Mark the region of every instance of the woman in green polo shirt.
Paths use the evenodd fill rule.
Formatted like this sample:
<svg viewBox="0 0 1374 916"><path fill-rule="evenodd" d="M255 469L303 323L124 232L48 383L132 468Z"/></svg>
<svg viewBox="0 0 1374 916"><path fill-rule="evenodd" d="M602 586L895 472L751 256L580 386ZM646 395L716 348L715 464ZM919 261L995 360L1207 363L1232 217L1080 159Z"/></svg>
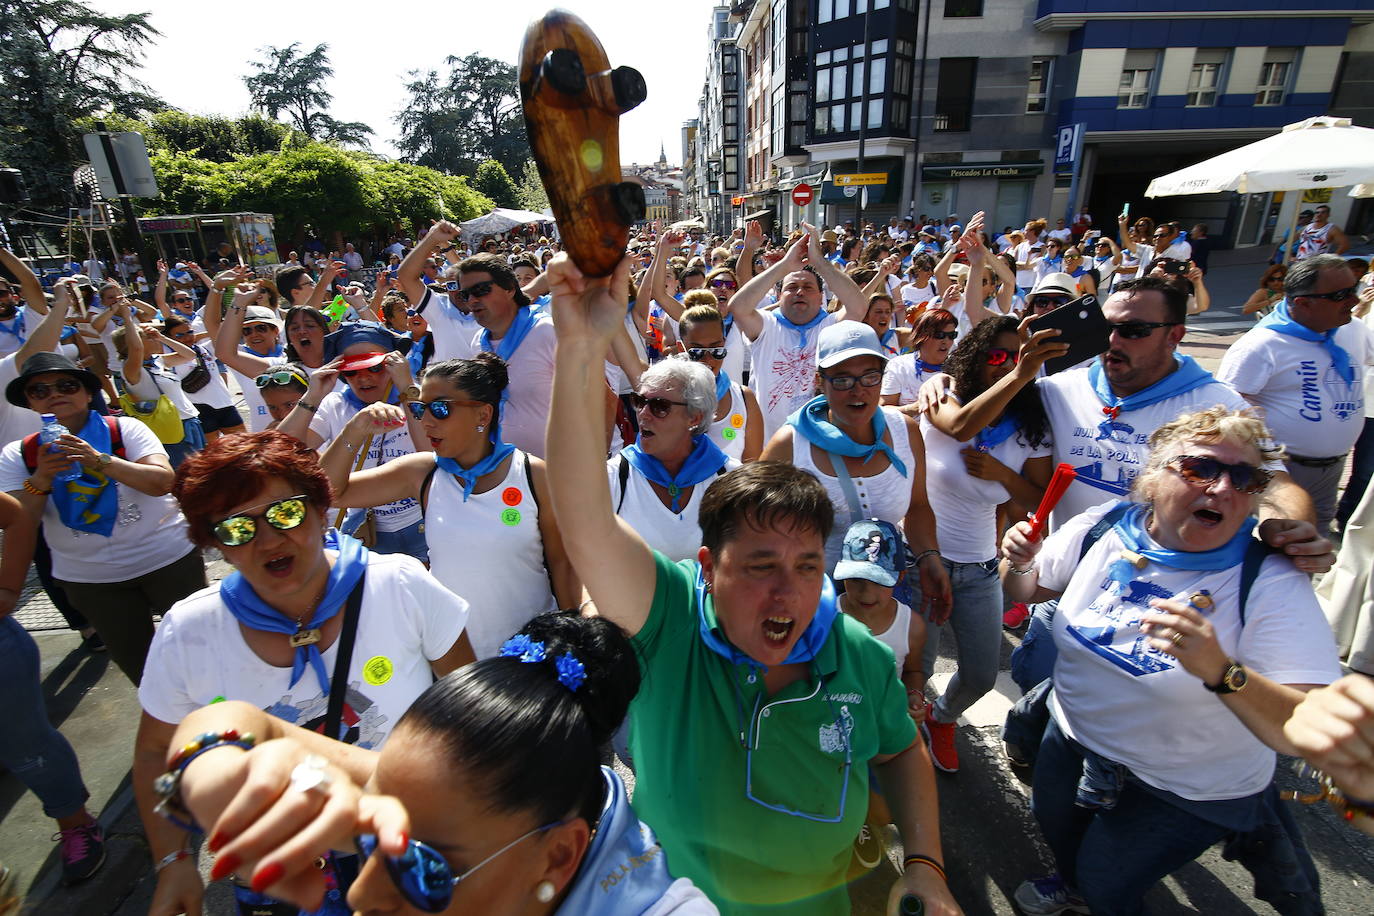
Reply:
<svg viewBox="0 0 1374 916"><path fill-rule="evenodd" d="M627 630L638 649L644 678L632 708L632 747L637 770L636 809L655 828L676 872L689 877L728 914L847 914L846 868L867 807L870 764L877 773L903 839L908 865L890 893L891 913L905 893L922 897L927 914L959 913L944 880L932 766L909 714L890 650L837 608L824 568L824 541L833 523L833 510L824 489L808 474L784 463L759 461L718 477L705 494L700 513L704 544L695 561L673 562L655 553L614 515L604 465L601 357L622 325L626 299L626 264L611 279L589 280L562 254L551 263L548 274L559 337L548 440L551 493L560 519L568 519L568 552L599 613Z"/></svg>

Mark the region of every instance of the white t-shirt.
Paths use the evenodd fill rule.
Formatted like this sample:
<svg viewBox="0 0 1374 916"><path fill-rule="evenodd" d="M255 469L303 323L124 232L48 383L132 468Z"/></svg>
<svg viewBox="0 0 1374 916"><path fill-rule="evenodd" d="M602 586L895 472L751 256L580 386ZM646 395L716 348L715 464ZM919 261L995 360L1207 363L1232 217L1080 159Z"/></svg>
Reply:
<svg viewBox="0 0 1374 916"><path fill-rule="evenodd" d="M664 554L675 562L688 559L696 559L702 540L701 530L697 520L701 502L714 477L692 487L690 496L677 514L662 503L649 481L631 466L623 499L619 483L620 465L626 460L618 453L606 463L613 507L618 507L618 515L636 531L652 549ZM730 458L724 466L724 473L742 466L738 460Z"/></svg>
<svg viewBox="0 0 1374 916"><path fill-rule="evenodd" d="M321 453L341 434L347 424L358 411L346 401L344 395L336 390L325 396L310 423L310 429L324 440L319 449ZM413 454L416 450L407 425L398 429L375 433L370 439L367 456L359 470L371 469L403 456ZM418 501L410 496L372 509L378 531L392 533L422 521L422 514Z"/></svg>
<svg viewBox="0 0 1374 916"><path fill-rule="evenodd" d="M962 454L964 448L977 447L976 440L960 442L937 429L923 414L920 421L926 451L927 471L926 484L928 497L937 524L937 541L944 558L957 563L982 563L997 556L996 507L1011 497L1005 486L997 482L975 478L968 473ZM990 450L990 455L1014 471L1020 472L1028 459L1051 455L1051 442L1045 442L1033 449L1018 432Z"/></svg>
<svg viewBox="0 0 1374 916"><path fill-rule="evenodd" d="M368 749L379 749L404 711L435 680L429 663L445 655L462 633L468 617L468 605L429 574L418 561L406 555L369 553L362 605L350 664L343 720L348 729L344 741ZM171 607L154 635L139 693L140 704L149 715L162 722L177 723L194 710L220 699L246 701L282 720L315 731L323 728L329 699L310 665L292 687L290 667L279 668L267 664L249 648L238 622L220 598L219 583L196 592ZM338 648L338 639L321 653L327 677L331 678Z"/></svg>
<svg viewBox="0 0 1374 916"><path fill-rule="evenodd" d="M129 395L136 401L156 402L161 395L166 395L176 408L181 419L198 418L198 412L185 392L181 388L180 379L174 369L163 364L161 357L153 356L153 365L143 364L138 383L131 383L125 376L125 381Z"/></svg>
<svg viewBox="0 0 1374 916"><path fill-rule="evenodd" d="M248 415L248 426L250 432L259 432L264 430L272 423L272 418L256 384L255 376L244 375L231 366L230 370L234 377L243 396ZM287 362L285 355L266 357L241 346L239 352L265 359L273 366Z"/></svg>
<svg viewBox="0 0 1374 916"><path fill-rule="evenodd" d="M1072 230L1068 228L1051 230L1047 233L1048 237L1062 241L1066 247L1071 243L1072 235Z"/></svg>
<svg viewBox="0 0 1374 916"><path fill-rule="evenodd" d="M824 329L842 318L842 312L826 313L820 323L804 332L806 345L800 346L797 331L782 324L775 311L761 311L762 330L753 341L750 385L758 397L764 421L764 438L765 444L786 421L789 415L814 395L817 368L815 355L819 336Z"/></svg>
<svg viewBox="0 0 1374 916"><path fill-rule="evenodd" d="M538 318L508 362L509 381L501 413L501 435L503 440L530 454L543 458L545 450L545 433L552 390L556 336L552 319ZM482 328L478 328L471 338L474 353L481 349ZM493 340L493 347L500 342Z"/></svg>
<svg viewBox="0 0 1374 916"><path fill-rule="evenodd" d="M474 333L481 330L474 319L451 304L447 295L438 295L428 288L417 309L423 311L423 316L430 325L430 332L434 340L435 350L429 364L451 359L470 359L478 352L473 343Z"/></svg>
<svg viewBox="0 0 1374 916"><path fill-rule="evenodd" d="M1015 277L1016 285L1022 289L1027 290L1031 289L1034 285L1036 274L1033 266L1027 269L1017 269ZM1012 250L1017 264L1029 264L1033 258L1031 241L1023 241Z"/></svg>
<svg viewBox="0 0 1374 916"><path fill-rule="evenodd" d="M1277 440L1295 455L1314 458L1343 456L1351 449L1363 429L1365 367L1374 362L1374 349L1367 326L1358 319L1336 329L1334 341L1347 352L1354 372L1354 383L1346 383L1333 367L1330 355L1321 344L1258 326L1251 329L1226 351L1216 376L1228 384L1265 411L1266 422Z"/></svg>
<svg viewBox="0 0 1374 916"><path fill-rule="evenodd" d="M1150 647L1139 626L1152 598L1186 597L1201 589L1209 589L1217 605L1209 617L1223 651L1252 671L1283 684L1327 684L1341 676L1334 640L1307 577L1279 554L1266 559L1249 593L1242 627L1239 609L1240 567L1213 572L1180 570L1151 563L1137 573L1122 596L1103 586L1106 570L1125 546L1111 529L1079 560L1081 544L1089 528L1114 504L1113 500L1078 516L1048 537L1035 562L1041 586L1062 593L1053 626L1058 654L1050 709L1066 734L1086 747L1129 768L1146 783L1197 801L1239 798L1264 790L1273 778L1276 757L1217 696L1212 695L1173 658Z"/></svg>
<svg viewBox="0 0 1374 916"><path fill-rule="evenodd" d="M82 583L121 582L161 569L193 550L177 502L171 495L149 496L123 484L116 484L118 499L117 520L111 536L77 531L64 526L52 497L45 500L42 529L53 555L53 576L59 580ZM147 455L168 455L164 447L146 425L130 416L117 419L127 460L136 461ZM0 491L18 491L29 474L21 453L21 441L12 441L0 453Z"/></svg>
<svg viewBox="0 0 1374 916"><path fill-rule="evenodd" d="M39 431L42 424L39 414L27 408L12 405L6 399L0 398L0 446L18 440L31 433ZM12 353L0 359L0 391L17 377L21 367L16 365L17 353Z"/></svg>
<svg viewBox="0 0 1374 916"><path fill-rule="evenodd" d="M918 355L914 353L906 353L893 358L886 363L880 393L884 395L897 394L899 406L915 402L920 387L930 376L922 371L918 362Z"/></svg>
<svg viewBox="0 0 1374 916"><path fill-rule="evenodd" d="M196 392L186 394L192 404L214 408L233 407L233 398L218 368L213 347L209 340L192 345L204 358L205 365L210 374L210 381ZM179 380L184 380L199 364L198 359L170 367Z"/></svg>
<svg viewBox="0 0 1374 916"><path fill-rule="evenodd" d="M913 282L902 288L901 298L905 306L909 307L931 300L939 294L935 281L931 278L925 287L917 287Z"/></svg>
<svg viewBox="0 0 1374 916"><path fill-rule="evenodd" d="M1235 411L1250 405L1230 387L1217 381L1137 410L1123 412L1113 421L1104 416L1102 403L1089 382L1088 367L1078 367L1038 379L1036 383L1049 418L1054 442L1054 463L1069 463L1077 472L1077 479L1068 487L1052 517L1056 526L1108 498L1124 498L1149 455L1148 437L1159 427L1181 415L1219 405ZM1281 462L1265 465L1270 470L1284 470Z"/></svg>

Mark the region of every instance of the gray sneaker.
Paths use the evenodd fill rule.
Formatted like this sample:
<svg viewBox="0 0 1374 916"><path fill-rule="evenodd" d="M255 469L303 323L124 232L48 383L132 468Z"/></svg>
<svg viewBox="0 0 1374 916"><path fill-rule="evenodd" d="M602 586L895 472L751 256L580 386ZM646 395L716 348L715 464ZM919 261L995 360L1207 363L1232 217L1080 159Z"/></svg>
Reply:
<svg viewBox="0 0 1374 916"><path fill-rule="evenodd" d="M1067 888L1057 872L1046 876L1025 881L1017 889L1014 895L1014 900L1021 912L1027 916L1054 916L1061 913L1090 914L1090 910L1082 898Z"/></svg>

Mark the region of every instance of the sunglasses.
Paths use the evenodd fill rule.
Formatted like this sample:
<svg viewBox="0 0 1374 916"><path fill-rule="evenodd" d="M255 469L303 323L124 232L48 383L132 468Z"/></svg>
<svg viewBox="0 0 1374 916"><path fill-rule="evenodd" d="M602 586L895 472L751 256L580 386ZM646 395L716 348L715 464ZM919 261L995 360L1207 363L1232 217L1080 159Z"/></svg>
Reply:
<svg viewBox="0 0 1374 916"><path fill-rule="evenodd" d="M881 383L883 376L883 369L872 369L859 376L845 375L822 376L835 391L843 391L852 389L856 382L867 388L877 387Z"/></svg>
<svg viewBox="0 0 1374 916"><path fill-rule="evenodd" d="M1109 331L1113 331L1126 339L1142 339L1150 336L1154 330L1159 328L1177 326L1179 322L1126 322L1122 323L1112 323L1108 325Z"/></svg>
<svg viewBox="0 0 1374 916"><path fill-rule="evenodd" d="M473 298L480 298L484 297L490 293L496 284L492 281L483 281L466 288L460 287L452 291L456 292L460 300L466 302Z"/></svg>
<svg viewBox="0 0 1374 916"><path fill-rule="evenodd" d="M1009 364L1013 366L1017 365L1019 361L1019 353L1014 351L1003 348L990 348L986 354L986 364L991 367L1000 367Z"/></svg>
<svg viewBox="0 0 1374 916"><path fill-rule="evenodd" d="M446 419L451 415L453 406L481 407L485 402L471 400L437 399L429 402L417 401L409 401L406 405L412 416L417 420L422 419L427 409L434 418L440 420Z"/></svg>
<svg viewBox="0 0 1374 916"><path fill-rule="evenodd" d="M253 333L260 332L266 333L277 330L274 325L264 324L251 324L243 326L242 333L246 336Z"/></svg>
<svg viewBox="0 0 1374 916"><path fill-rule="evenodd" d="M364 373L375 374L383 372L386 368L383 362L363 369L347 370L340 371L340 376L346 379Z"/></svg>
<svg viewBox="0 0 1374 916"><path fill-rule="evenodd" d="M1294 298L1303 298L1320 299L1335 302L1342 302L1355 297L1358 287L1352 286L1347 288L1326 293L1314 293L1300 294Z"/></svg>
<svg viewBox="0 0 1374 916"><path fill-rule="evenodd" d="M952 341L958 338L958 331L937 331L929 335L930 339L941 340L947 339Z"/></svg>
<svg viewBox="0 0 1374 916"><path fill-rule="evenodd" d="M294 382L308 388L308 381L298 373L286 370L266 373L256 376L255 383L258 388L265 388L271 386L286 386Z"/></svg>
<svg viewBox="0 0 1374 916"><path fill-rule="evenodd" d="M718 278L710 282L711 287L718 289L725 289L734 290L739 287L736 281L723 278Z"/></svg>
<svg viewBox="0 0 1374 916"><path fill-rule="evenodd" d="M527 838L556 827L560 823L551 823L531 830L502 847L474 866L455 876L451 867L439 852L420 841L409 839L405 851L398 856L384 856L383 860L387 873L397 888L410 904L427 913L440 913L449 907L454 888L478 870ZM370 858L377 849L378 841L375 834L362 834L355 838L355 844L363 860Z"/></svg>
<svg viewBox="0 0 1374 916"><path fill-rule="evenodd" d="M687 348L686 352L689 358L693 361L701 361L709 357L718 360L723 360L727 354L727 347L709 347L708 348L696 347Z"/></svg>
<svg viewBox="0 0 1374 916"><path fill-rule="evenodd" d="M180 304L189 303L193 301L190 297L186 297L173 297L172 302Z"/></svg>
<svg viewBox="0 0 1374 916"><path fill-rule="evenodd" d="M1036 296L1030 299L1030 307L1037 310L1042 309L1047 309L1060 307L1067 304L1071 301L1071 297L1066 296Z"/></svg>
<svg viewBox="0 0 1374 916"><path fill-rule="evenodd" d="M1224 472L1228 475L1234 488L1239 492L1248 495L1255 495L1264 491L1274 476L1270 471L1247 464L1228 464L1211 457L1184 455L1171 459L1168 463L1184 480L1193 485L1208 486L1216 482Z"/></svg>
<svg viewBox="0 0 1374 916"><path fill-rule="evenodd" d="M241 546L252 541L258 532L258 518L263 519L272 527L283 532L299 527L307 516L307 498L302 494L267 503L261 515L244 513L226 518L216 523L211 530L224 546Z"/></svg>
<svg viewBox="0 0 1374 916"><path fill-rule="evenodd" d="M673 406L688 406L686 402L679 402L660 397L647 398L633 391L629 396L632 409L637 413L647 407L653 416L660 419L667 417Z"/></svg>
<svg viewBox="0 0 1374 916"><path fill-rule="evenodd" d="M78 380L71 378L63 378L50 385L46 383L36 383L25 388L25 394L31 400L44 400L54 393L62 395L72 395L83 389L83 385Z"/></svg>

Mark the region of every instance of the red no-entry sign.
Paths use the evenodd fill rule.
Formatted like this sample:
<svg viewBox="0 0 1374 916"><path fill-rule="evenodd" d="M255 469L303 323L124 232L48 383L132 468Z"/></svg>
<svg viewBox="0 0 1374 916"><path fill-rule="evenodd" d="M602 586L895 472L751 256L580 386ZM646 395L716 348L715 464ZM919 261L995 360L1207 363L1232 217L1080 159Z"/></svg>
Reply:
<svg viewBox="0 0 1374 916"><path fill-rule="evenodd" d="M798 206L805 206L811 202L813 198L813 191L812 187L803 183L797 185L793 188L791 197L794 204Z"/></svg>

